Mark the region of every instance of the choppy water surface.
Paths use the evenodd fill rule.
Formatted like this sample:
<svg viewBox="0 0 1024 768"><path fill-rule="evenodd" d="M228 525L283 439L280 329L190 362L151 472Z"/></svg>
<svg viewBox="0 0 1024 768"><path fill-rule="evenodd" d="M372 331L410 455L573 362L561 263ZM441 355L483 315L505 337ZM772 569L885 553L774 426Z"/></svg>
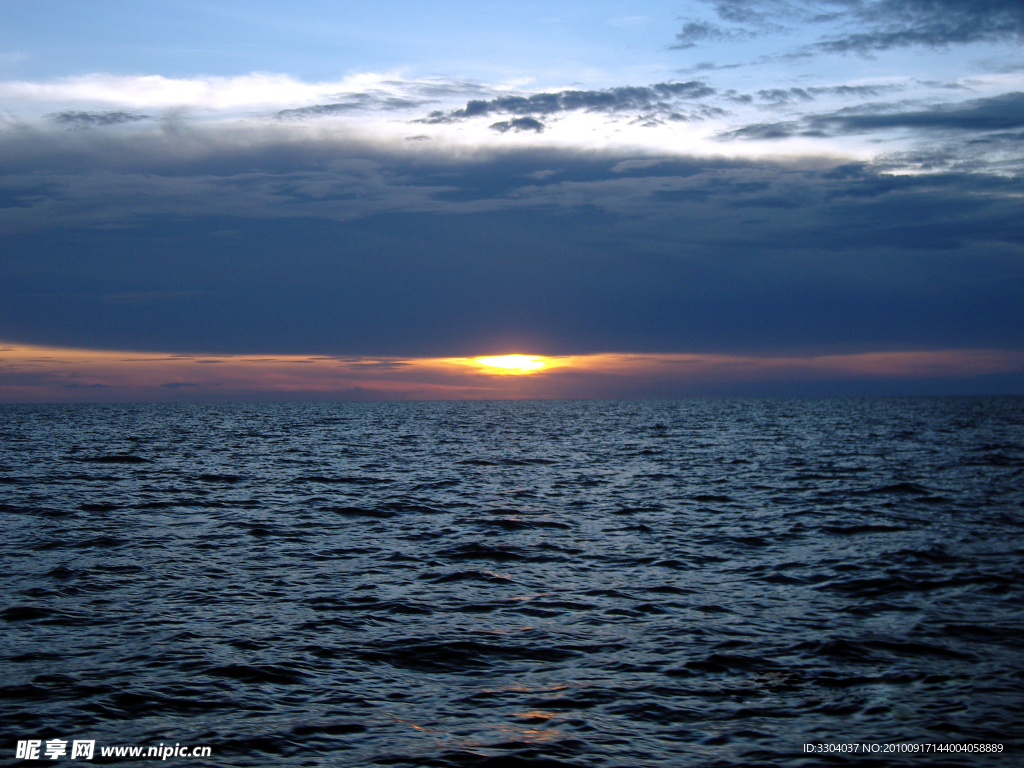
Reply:
<svg viewBox="0 0 1024 768"><path fill-rule="evenodd" d="M1024 745L1024 398L968 399L18 407L0 408L0 518L3 522L0 714L11 756L15 738L89 737L101 744L209 743L216 765L554 766L809 765L826 761L801 754L805 741L986 741L1006 744L1004 755L900 757L903 764L1018 765ZM856 757L838 764L876 765L885 760Z"/></svg>

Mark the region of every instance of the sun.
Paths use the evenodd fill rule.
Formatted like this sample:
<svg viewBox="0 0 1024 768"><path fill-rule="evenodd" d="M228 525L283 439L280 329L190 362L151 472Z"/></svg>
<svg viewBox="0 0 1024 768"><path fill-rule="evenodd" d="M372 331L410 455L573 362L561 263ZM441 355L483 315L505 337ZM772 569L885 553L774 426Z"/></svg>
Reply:
<svg viewBox="0 0 1024 768"><path fill-rule="evenodd" d="M516 354L509 355L476 357L473 362L487 369L487 373L512 374L530 374L544 370L548 365L546 359L540 356Z"/></svg>

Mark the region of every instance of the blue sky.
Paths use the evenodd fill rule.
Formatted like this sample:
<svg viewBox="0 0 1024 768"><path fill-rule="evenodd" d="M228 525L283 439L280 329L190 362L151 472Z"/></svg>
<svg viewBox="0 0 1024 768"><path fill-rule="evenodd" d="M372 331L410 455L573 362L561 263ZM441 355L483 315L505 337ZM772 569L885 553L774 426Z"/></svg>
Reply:
<svg viewBox="0 0 1024 768"><path fill-rule="evenodd" d="M443 76L495 81L528 77L541 87L572 82L597 87L626 84L644 76L659 79L700 63L723 65L747 64L764 56L799 54L804 46L867 32L865 15L852 10L873 5L866 2L707 3L701 2L394 2L379 5L349 2L101 2L85 4L54 0L5 4L0 41L7 78L40 79L99 72L121 75L160 74L170 77L232 76L250 72L284 73L306 81L331 81L356 72L402 72L411 77ZM1012 35L979 35L965 45L937 47L926 44L865 48L874 58L773 62L770 70L798 75L898 74L951 79L1012 63L1017 42ZM948 4L980 16L990 9L1007 11L1014 3L917 3L946 15ZM835 19L811 20L831 13Z"/></svg>
<svg viewBox="0 0 1024 768"><path fill-rule="evenodd" d="M8 4L2 42L8 54L23 54L14 72L33 78L99 72L127 75L159 73L172 77L237 74L256 71L285 73L306 80L334 80L352 72L402 70L413 76L447 76L490 79L524 75L577 78L587 74L608 82L619 79L630 68L667 70L675 65L670 54L655 62L651 52L670 43L679 8L664 4L608 3L451 3L241 2L108 2L87 5L45 1L31 4Z"/></svg>
<svg viewBox="0 0 1024 768"><path fill-rule="evenodd" d="M5 3L0 28L0 229L3 233L0 342L63 347L230 354L421 355L659 353L798 355L965 349L1022 351L1024 291L1024 7L1016 0L724 0L686 3L421 3L61 2Z"/></svg>

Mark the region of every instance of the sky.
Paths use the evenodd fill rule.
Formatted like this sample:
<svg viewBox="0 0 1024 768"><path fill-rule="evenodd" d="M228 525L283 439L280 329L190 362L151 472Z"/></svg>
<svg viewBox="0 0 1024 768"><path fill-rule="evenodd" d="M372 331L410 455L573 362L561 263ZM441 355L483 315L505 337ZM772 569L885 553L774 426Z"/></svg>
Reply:
<svg viewBox="0 0 1024 768"><path fill-rule="evenodd" d="M179 400L1024 393L1024 5L1018 0L723 0L719 2L225 2L0 2L0 402ZM536 356L533 368L489 366L478 358L512 354Z"/></svg>

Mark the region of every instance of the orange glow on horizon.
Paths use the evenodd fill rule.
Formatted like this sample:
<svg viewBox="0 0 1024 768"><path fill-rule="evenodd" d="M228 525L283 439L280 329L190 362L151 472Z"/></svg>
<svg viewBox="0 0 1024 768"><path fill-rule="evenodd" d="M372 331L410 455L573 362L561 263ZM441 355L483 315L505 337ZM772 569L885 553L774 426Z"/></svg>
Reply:
<svg viewBox="0 0 1024 768"><path fill-rule="evenodd" d="M235 355L162 353L58 348L0 343L0 402L121 402L285 400L418 400L676 397L736 391L730 386L865 380L961 379L988 374L1020 373L1024 367L1024 351L966 349L861 353L844 355L775 357L710 354L655 354L609 353L554 357L523 355L447 358L352 357L320 355Z"/></svg>
<svg viewBox="0 0 1024 768"><path fill-rule="evenodd" d="M520 375L537 373L549 367L549 359L540 356L517 354L507 354L509 355L479 357L473 358L474 363L481 365L486 373Z"/></svg>

